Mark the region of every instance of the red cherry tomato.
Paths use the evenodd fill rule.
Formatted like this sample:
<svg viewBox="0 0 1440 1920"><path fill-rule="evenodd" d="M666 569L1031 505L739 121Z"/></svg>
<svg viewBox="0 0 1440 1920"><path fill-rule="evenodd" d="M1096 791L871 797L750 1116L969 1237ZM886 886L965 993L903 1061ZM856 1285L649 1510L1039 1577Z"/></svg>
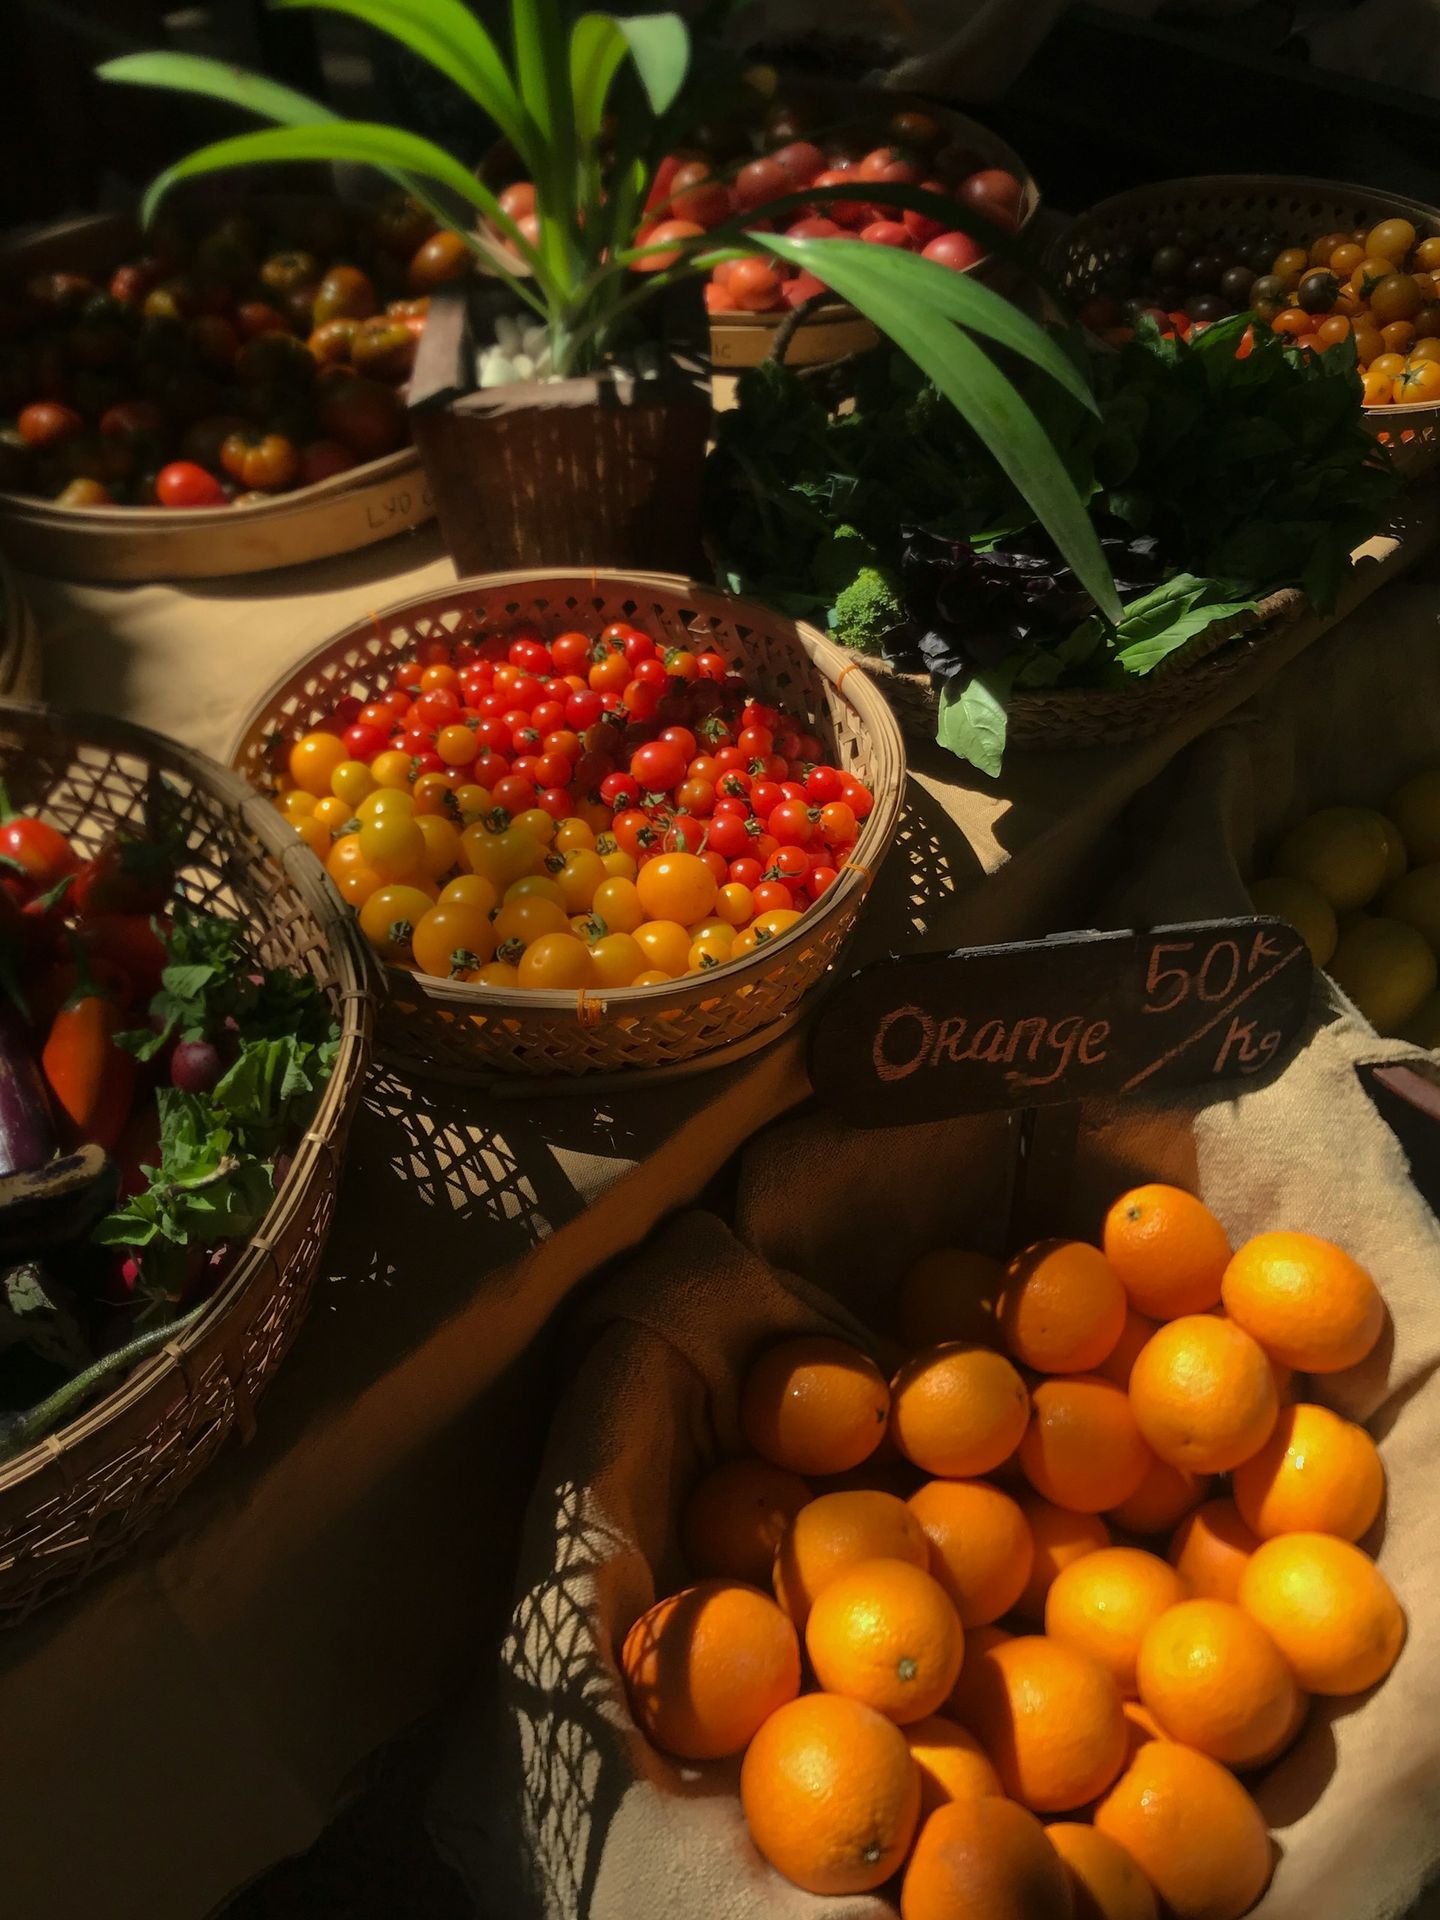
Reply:
<svg viewBox="0 0 1440 1920"><path fill-rule="evenodd" d="M179 509L205 508L225 505L227 497L218 480L204 468L190 461L174 461L162 468L155 478L155 492L158 503L166 508Z"/></svg>
<svg viewBox="0 0 1440 1920"><path fill-rule="evenodd" d="M898 184L917 184L922 176L918 165L894 147L880 147L865 155L853 170L855 179L870 182L888 182Z"/></svg>
<svg viewBox="0 0 1440 1920"><path fill-rule="evenodd" d="M644 791L671 792L683 781L688 755L672 742L656 740L637 748L630 761L630 771Z"/></svg>
<svg viewBox="0 0 1440 1920"><path fill-rule="evenodd" d="M804 847L814 835L816 823L812 820L810 807L803 800L785 800L767 815L767 829L782 846Z"/></svg>
<svg viewBox="0 0 1440 1920"><path fill-rule="evenodd" d="M929 241L938 237L946 230L943 222L929 214L907 209L902 212L900 217L915 246L923 248ZM947 190L939 181L928 179L920 183L921 190L939 195L947 195Z"/></svg>
<svg viewBox="0 0 1440 1920"><path fill-rule="evenodd" d="M782 881L763 880L752 889L755 909L758 914L781 910L791 910L794 906L794 896L790 887Z"/></svg>
<svg viewBox="0 0 1440 1920"><path fill-rule="evenodd" d="M860 231L860 238L867 243L912 251L915 243L908 229L900 222L889 219L880 219L869 224Z"/></svg>
<svg viewBox="0 0 1440 1920"><path fill-rule="evenodd" d="M740 211L749 212L795 191L796 183L789 171L774 158L761 158L749 162L738 171L734 186L735 201Z"/></svg>
<svg viewBox="0 0 1440 1920"><path fill-rule="evenodd" d="M794 140L779 148L769 156L770 162L785 173L791 184L791 191L803 188L813 183L826 166L824 155L816 145L806 140Z"/></svg>
<svg viewBox="0 0 1440 1920"><path fill-rule="evenodd" d="M991 168L972 173L960 184L957 197L997 225L1011 230L1018 225L1022 193L1021 183L1009 171Z"/></svg>
<svg viewBox="0 0 1440 1920"><path fill-rule="evenodd" d="M956 231L941 234L929 241L922 250L922 258L933 261L957 271L964 270L972 266L983 257L983 249L970 235Z"/></svg>
<svg viewBox="0 0 1440 1920"><path fill-rule="evenodd" d="M828 765L816 765L811 768L804 781L806 795L813 804L824 806L828 802L841 799L843 792L842 776L836 768Z"/></svg>

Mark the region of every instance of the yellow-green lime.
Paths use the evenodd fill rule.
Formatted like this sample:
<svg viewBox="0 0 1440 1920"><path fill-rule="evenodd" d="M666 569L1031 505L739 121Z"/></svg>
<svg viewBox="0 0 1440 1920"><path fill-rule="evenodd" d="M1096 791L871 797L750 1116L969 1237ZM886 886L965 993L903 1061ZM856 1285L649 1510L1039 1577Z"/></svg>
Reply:
<svg viewBox="0 0 1440 1920"><path fill-rule="evenodd" d="M1385 894L1381 903L1383 913L1388 917L1409 924L1421 933L1433 950L1440 952L1440 861L1410 869Z"/></svg>
<svg viewBox="0 0 1440 1920"><path fill-rule="evenodd" d="M1316 888L1338 913L1364 906L1382 887L1391 855L1388 832L1381 816L1370 808L1334 807L1318 811L1290 830L1277 847L1272 863L1275 872L1284 877L1304 880Z"/></svg>
<svg viewBox="0 0 1440 1920"><path fill-rule="evenodd" d="M1428 997L1418 1010L1400 1029L1398 1037L1421 1047L1433 1050L1440 1049L1440 991Z"/></svg>
<svg viewBox="0 0 1440 1920"><path fill-rule="evenodd" d="M1440 768L1424 771L1406 782L1391 796L1385 811L1403 835L1410 865L1422 865L1440 861Z"/></svg>
<svg viewBox="0 0 1440 1920"><path fill-rule="evenodd" d="M1366 917L1342 933L1328 970L1363 1015L1381 1034L1395 1034L1412 1018L1437 986L1437 957L1415 928L1399 921L1381 917Z"/></svg>
<svg viewBox="0 0 1440 1920"><path fill-rule="evenodd" d="M1272 915L1286 921L1297 930L1308 948L1316 966L1323 968L1331 958L1339 937L1335 912L1326 897L1308 881L1277 875L1255 881L1249 889L1251 901L1257 914Z"/></svg>

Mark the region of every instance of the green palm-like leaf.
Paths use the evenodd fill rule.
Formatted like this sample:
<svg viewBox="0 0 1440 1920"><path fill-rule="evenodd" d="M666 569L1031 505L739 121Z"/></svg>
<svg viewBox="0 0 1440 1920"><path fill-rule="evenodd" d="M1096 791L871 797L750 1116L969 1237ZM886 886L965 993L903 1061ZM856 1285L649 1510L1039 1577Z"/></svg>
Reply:
<svg viewBox="0 0 1440 1920"><path fill-rule="evenodd" d="M624 38L652 111L657 116L666 113L675 102L689 71L691 42L689 29L682 17L673 11L643 16L613 16L613 23Z"/></svg>
<svg viewBox="0 0 1440 1920"><path fill-rule="evenodd" d="M577 134L570 78L569 44L559 0L510 0L516 81L522 108L535 130L536 142L531 167L540 213L540 248L553 280L569 289L583 270L576 238L578 218Z"/></svg>
<svg viewBox="0 0 1440 1920"><path fill-rule="evenodd" d="M927 300L923 290L932 275L959 277L936 262L911 261L925 271L923 282L893 270L900 256L888 249L830 240L790 242L768 234L756 234L753 243L812 269L901 348L957 408L1031 507L1103 614L1117 623L1122 613L1112 576L1086 508L1039 421L991 359L943 312L944 293ZM862 250L876 257L869 266L851 257Z"/></svg>
<svg viewBox="0 0 1440 1920"><path fill-rule="evenodd" d="M627 44L616 20L608 14L586 13L577 19L572 30L570 48L570 81L578 143L582 152L598 138L611 85L627 50Z"/></svg>
<svg viewBox="0 0 1440 1920"><path fill-rule="evenodd" d="M221 61L178 52L154 52L122 56L101 65L96 72L104 80L192 93L223 101L284 125L297 126L334 122L340 117L328 107L288 87Z"/></svg>
<svg viewBox="0 0 1440 1920"><path fill-rule="evenodd" d="M320 7L356 18L404 45L444 75L479 106L529 164L528 145L534 130L529 128L511 76L492 37L461 0L360 0L269 0L276 8Z"/></svg>
<svg viewBox="0 0 1440 1920"><path fill-rule="evenodd" d="M859 239L789 239L783 236L756 233L749 238L796 266L812 272L857 307L863 307L865 290L877 286L912 298L916 309L927 308L1021 355L1052 378L1098 418L1100 409L1082 372L1053 337L1010 302L970 275L897 248L880 248Z"/></svg>

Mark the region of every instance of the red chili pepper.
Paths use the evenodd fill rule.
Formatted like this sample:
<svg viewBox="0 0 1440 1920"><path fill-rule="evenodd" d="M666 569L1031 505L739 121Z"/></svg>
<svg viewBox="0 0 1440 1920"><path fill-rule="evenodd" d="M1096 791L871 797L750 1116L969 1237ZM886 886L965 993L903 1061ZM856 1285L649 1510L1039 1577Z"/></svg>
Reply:
<svg viewBox="0 0 1440 1920"><path fill-rule="evenodd" d="M74 908L83 920L110 914L149 914L159 911L169 899L174 888L175 868L171 852L153 842L119 837L111 840L76 876L72 896Z"/></svg>
<svg viewBox="0 0 1440 1920"><path fill-rule="evenodd" d="M112 1150L122 1133L130 1111L135 1085L135 1058L114 1044L114 1036L124 1025L119 1006L100 987L82 951L77 948L77 979L73 990L52 1020L41 1058L42 1069L58 1105L69 1120L77 1138Z"/></svg>

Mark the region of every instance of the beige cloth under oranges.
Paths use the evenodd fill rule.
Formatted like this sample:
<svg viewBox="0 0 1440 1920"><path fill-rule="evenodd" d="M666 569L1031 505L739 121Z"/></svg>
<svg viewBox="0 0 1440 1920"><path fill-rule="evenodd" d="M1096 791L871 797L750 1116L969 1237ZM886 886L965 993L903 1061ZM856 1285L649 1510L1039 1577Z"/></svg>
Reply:
<svg viewBox="0 0 1440 1920"><path fill-rule="evenodd" d="M894 1909L882 1896L819 1900L781 1881L755 1854L738 1808L736 1763L680 1766L652 1750L630 1721L615 1659L626 1629L656 1596L683 1583L676 1514L700 1470L741 1450L737 1390L749 1358L772 1337L817 1329L860 1340L890 1365L889 1304L902 1271L920 1251L944 1243L998 1250L1009 1137L1004 1119L966 1120L892 1132L860 1132L812 1115L778 1125L751 1145L742 1167L736 1238L711 1215L682 1215L586 1307L575 1330L588 1346L559 1408L528 1518L514 1615L498 1672L498 1696L475 1714L438 1790L432 1822L439 1842L473 1888L481 1911L515 1920L805 1920L879 1920ZM1366 1698L1317 1704L1299 1744L1256 1789L1279 1846L1275 1881L1257 1913L1265 1920L1385 1920L1404 1911L1440 1857L1440 1733L1430 1706L1440 1685L1440 1537L1433 1528L1435 1459L1440 1456L1440 1228L1410 1184L1401 1150L1355 1080L1356 1061L1404 1055L1367 1034L1321 989L1305 1043L1281 1080L1228 1097L1087 1108L1069 1189L1043 1224L1046 1229L1094 1238L1108 1203L1126 1186L1158 1177L1195 1189L1218 1213L1235 1244L1268 1227L1303 1227L1344 1244L1375 1273L1393 1325L1365 1366L1314 1385L1314 1396L1371 1425L1390 1475L1386 1512L1368 1541L1409 1612L1409 1641L1390 1680Z"/></svg>

